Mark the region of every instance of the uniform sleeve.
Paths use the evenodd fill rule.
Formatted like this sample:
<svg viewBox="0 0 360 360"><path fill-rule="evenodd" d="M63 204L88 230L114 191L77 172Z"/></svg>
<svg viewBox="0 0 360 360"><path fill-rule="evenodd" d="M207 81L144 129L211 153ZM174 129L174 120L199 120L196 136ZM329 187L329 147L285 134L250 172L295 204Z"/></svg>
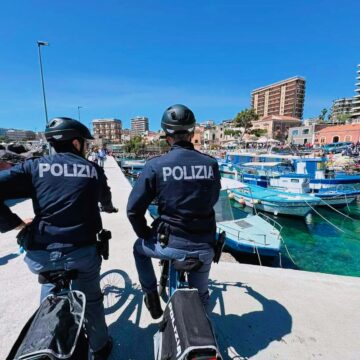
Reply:
<svg viewBox="0 0 360 360"><path fill-rule="evenodd" d="M102 167L97 166L96 168L99 176L100 187L99 196L99 201L103 207L104 211L109 211L113 209L112 198L111 190L107 182L107 178Z"/></svg>
<svg viewBox="0 0 360 360"><path fill-rule="evenodd" d="M150 163L147 163L144 168L139 178L136 182L130 195L127 206L127 215L130 222L135 232L139 238L147 239L151 236L152 230L147 224L145 216L146 211L148 207L152 201L156 196L156 174L153 168Z"/></svg>
<svg viewBox="0 0 360 360"><path fill-rule="evenodd" d="M5 204L5 200L22 198L31 196L31 177L27 173L25 164L19 164L10 169L6 170L0 171L0 232L6 232L11 230L19 226L22 222L21 218L12 212L9 207Z"/></svg>

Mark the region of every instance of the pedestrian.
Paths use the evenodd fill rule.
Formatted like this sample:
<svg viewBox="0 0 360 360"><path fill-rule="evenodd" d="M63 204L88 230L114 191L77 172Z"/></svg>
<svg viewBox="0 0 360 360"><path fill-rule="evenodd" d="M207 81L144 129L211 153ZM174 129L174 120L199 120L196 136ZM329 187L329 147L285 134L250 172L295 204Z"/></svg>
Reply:
<svg viewBox="0 0 360 360"><path fill-rule="evenodd" d="M91 151L90 154L89 161L91 161L95 163L96 164L98 164L98 150L95 146Z"/></svg>
<svg viewBox="0 0 360 360"><path fill-rule="evenodd" d="M96 249L97 234L103 228L98 205L99 201L108 213L116 210L112 204L112 198L105 174L101 168L85 159L88 139L92 139L90 132L84 125L73 119L60 117L51 120L45 130L45 136L54 151L51 155L28 160L0 173L0 231L5 232L15 229L19 230L27 227L27 238L25 262L33 273L37 274L52 270L77 270L78 276L72 283L72 288L82 291L86 297L85 328L94 360L106 360L111 352L112 344L105 321L103 298L100 287L100 276L101 258ZM11 211L3 200L28 196L32 199L35 215L34 219L22 219ZM41 301L51 292L53 284L42 285Z"/></svg>
<svg viewBox="0 0 360 360"><path fill-rule="evenodd" d="M107 148L103 147L98 151L98 163L100 167L104 167L104 163L106 159L106 149Z"/></svg>
<svg viewBox="0 0 360 360"><path fill-rule="evenodd" d="M134 256L141 286L145 294L145 304L154 320L163 314L157 289L157 282L152 263L151 258L184 260L189 257L200 259L204 263L200 269L189 274L189 286L197 288L203 305L207 307L209 298L208 285L209 272L214 254L214 247L216 232L215 212L213 208L219 197L220 187L220 175L217 160L208 155L203 154L196 150L191 142L194 132L196 122L193 112L184 105L175 105L167 108L163 115L161 125L166 135L166 139L171 148L168 153L148 160L129 197L127 208L128 217L138 238L134 245ZM159 216L149 227L146 220L145 215L147 208L156 197ZM168 240L166 245L159 242L159 235L165 235Z"/></svg>

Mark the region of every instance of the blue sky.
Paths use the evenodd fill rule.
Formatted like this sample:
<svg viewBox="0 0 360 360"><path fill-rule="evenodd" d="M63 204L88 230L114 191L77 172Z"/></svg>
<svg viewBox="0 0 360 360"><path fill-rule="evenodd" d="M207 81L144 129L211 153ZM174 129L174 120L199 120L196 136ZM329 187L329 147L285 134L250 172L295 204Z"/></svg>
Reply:
<svg viewBox="0 0 360 360"><path fill-rule="evenodd" d="M130 118L137 115L148 115L153 131L159 128L162 113L167 106L176 103L184 103L193 109L198 121L213 120L217 122L234 117L237 112L250 106L250 94L252 89L295 75L305 76L307 83L304 117L317 116L323 107L330 107L334 98L354 96L356 66L360 61L360 2L356 0L270 0L247 1L239 0L140 0L136 1L106 0L49 1L41 0L2 0L0 10L0 127L9 127L42 130L44 126L44 116L36 40L49 41L50 47L42 48L49 117L62 116L77 117L77 106L82 106L81 119L87 126L93 118L114 117L121 119L124 127L129 127Z"/></svg>

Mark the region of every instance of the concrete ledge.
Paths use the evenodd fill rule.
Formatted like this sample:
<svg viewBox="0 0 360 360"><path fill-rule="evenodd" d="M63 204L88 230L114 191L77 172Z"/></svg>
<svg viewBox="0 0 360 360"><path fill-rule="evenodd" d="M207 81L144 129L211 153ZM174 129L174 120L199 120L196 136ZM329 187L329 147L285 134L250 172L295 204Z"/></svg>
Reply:
<svg viewBox="0 0 360 360"><path fill-rule="evenodd" d="M360 358L360 339L359 335L360 313L359 309L360 295L360 279L356 278L263 267L233 263L222 262L212 268L210 285L213 310L213 319L224 359L297 359L356 360ZM125 209L127 200L131 187L121 172L114 159L109 158L106 163L106 171L113 194L114 204L120 209L118 214L103 214L104 227L112 231L110 259L103 263L103 277L102 282L106 295L104 300L109 328L115 340L115 348L111 359L153 359L152 337L158 328L144 307L132 253L132 246L136 238L126 217ZM16 231L0 235L0 286L1 290L0 303L0 359L4 359L22 327L38 305L40 287L35 276L30 273L22 261L22 256L17 256ZM32 201L25 201L13 207L14 211L23 217L32 217Z"/></svg>

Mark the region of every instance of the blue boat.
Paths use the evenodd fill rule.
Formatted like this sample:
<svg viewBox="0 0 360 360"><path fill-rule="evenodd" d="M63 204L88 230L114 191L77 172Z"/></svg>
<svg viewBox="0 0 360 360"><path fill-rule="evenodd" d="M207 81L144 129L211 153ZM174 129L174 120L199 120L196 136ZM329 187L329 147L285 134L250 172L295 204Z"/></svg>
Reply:
<svg viewBox="0 0 360 360"><path fill-rule="evenodd" d="M257 214L253 215L232 206L227 193L228 189L239 184L233 183L231 179L222 179L222 188L219 199L214 208L216 216L217 232L226 231L226 239L225 246L233 252L242 253L255 254L259 256L266 256L273 257L279 255L282 240L281 235L282 226L275 221L264 214Z"/></svg>
<svg viewBox="0 0 360 360"><path fill-rule="evenodd" d="M234 199L241 204L246 205L255 209L271 213L275 215L287 215L304 217L313 210L313 207L321 203L321 199L311 195L303 194L296 194L263 187L250 184L245 184L239 181L233 180L237 182L237 186L233 186L233 188L228 190L229 197Z"/></svg>
<svg viewBox="0 0 360 360"><path fill-rule="evenodd" d="M322 200L318 205L323 206L331 205L338 207L343 207L355 201L358 195L360 195L360 190L352 183L353 177L349 176L341 183L328 182L335 179L311 179L309 174L305 171L306 164L302 162L297 166L301 169L300 173L292 172L291 164L282 162L255 162L253 163L245 163L240 166L235 166L239 174L239 179L245 183L297 194L307 194L318 197ZM314 189L314 184L322 184ZM342 177L337 177L338 181ZM315 164L312 160L311 164Z"/></svg>

